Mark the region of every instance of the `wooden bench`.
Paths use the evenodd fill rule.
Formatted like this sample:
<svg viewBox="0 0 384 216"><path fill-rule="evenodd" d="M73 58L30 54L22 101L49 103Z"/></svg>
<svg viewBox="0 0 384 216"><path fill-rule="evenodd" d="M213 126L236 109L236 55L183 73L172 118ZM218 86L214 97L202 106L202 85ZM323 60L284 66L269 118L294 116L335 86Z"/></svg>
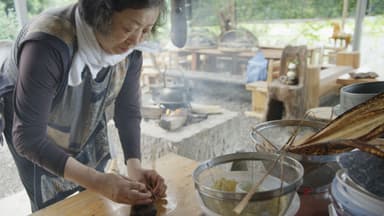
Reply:
<svg viewBox="0 0 384 216"><path fill-rule="evenodd" d="M306 82L307 88L311 92L309 98L304 98L310 107L317 107L319 103L321 97L334 93L338 93L339 89L342 86L336 82L339 77L351 71L353 67L345 66L330 66L326 68L319 71L314 68L310 66L307 71L309 77ZM270 67L268 71L269 80L265 81L258 81L250 83L245 85L246 89L252 92L252 110L245 113L248 116L256 117L261 119L264 118L267 106L268 98L268 84L272 79L272 75L273 71Z"/></svg>

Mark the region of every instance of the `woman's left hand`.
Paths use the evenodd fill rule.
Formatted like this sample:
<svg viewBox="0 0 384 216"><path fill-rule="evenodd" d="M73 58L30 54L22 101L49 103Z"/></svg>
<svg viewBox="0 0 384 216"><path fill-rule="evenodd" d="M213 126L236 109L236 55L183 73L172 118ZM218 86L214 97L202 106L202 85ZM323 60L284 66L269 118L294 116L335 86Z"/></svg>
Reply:
<svg viewBox="0 0 384 216"><path fill-rule="evenodd" d="M166 191L167 187L164 181L164 180L155 170L143 169L140 164L140 161L136 159L131 159L127 161L127 165L129 177L141 182L145 184L147 188L147 189L151 191L155 200L166 196Z"/></svg>
<svg viewBox="0 0 384 216"><path fill-rule="evenodd" d="M167 186L166 186L163 178L154 170L150 170L142 169L142 173L143 178L138 181L140 181L147 185L149 191L151 191L155 199L155 200L166 196L166 192Z"/></svg>

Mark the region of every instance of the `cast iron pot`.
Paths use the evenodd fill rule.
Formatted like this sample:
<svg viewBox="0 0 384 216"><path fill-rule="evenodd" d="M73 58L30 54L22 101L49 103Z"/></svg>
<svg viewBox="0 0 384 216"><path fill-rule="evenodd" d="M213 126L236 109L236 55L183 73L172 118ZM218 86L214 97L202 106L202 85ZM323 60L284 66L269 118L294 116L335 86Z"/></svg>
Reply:
<svg viewBox="0 0 384 216"><path fill-rule="evenodd" d="M340 110L342 113L362 103L376 95L382 92L384 92L384 81L381 81L377 82L370 82L353 84L345 86L340 90Z"/></svg>

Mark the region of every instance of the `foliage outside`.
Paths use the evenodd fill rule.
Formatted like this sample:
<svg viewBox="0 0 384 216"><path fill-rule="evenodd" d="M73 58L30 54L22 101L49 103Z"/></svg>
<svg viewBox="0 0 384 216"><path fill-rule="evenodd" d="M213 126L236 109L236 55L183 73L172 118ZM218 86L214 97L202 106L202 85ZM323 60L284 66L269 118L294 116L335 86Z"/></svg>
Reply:
<svg viewBox="0 0 384 216"><path fill-rule="evenodd" d="M294 19L331 19L341 17L343 9L343 1L341 0L333 1L335 0L282 0L278 1L274 0L231 0L235 3L236 13L236 18L238 22L260 21L271 20ZM212 0L191 0L192 8L191 24L195 26L208 26L215 25L219 23L218 19L220 11L232 1ZM368 15L374 16L384 14L384 0L370 0L367 10ZM349 17L354 17L357 4L357 0L349 0L348 9L348 13ZM204 20L200 18L204 16Z"/></svg>
<svg viewBox="0 0 384 216"><path fill-rule="evenodd" d="M0 2L0 29L2 29L0 32L0 39L3 40L13 40L18 31L19 27L18 21L15 12L12 8L6 11L6 8L4 3Z"/></svg>
<svg viewBox="0 0 384 216"><path fill-rule="evenodd" d="M0 0L0 29L3 29L0 33L0 40L11 40L15 38L17 33L20 28L15 11L14 6L14 0ZM48 8L53 7L64 5L71 3L76 2L76 0L27 0L28 15L30 18L38 14L42 11Z"/></svg>
<svg viewBox="0 0 384 216"><path fill-rule="evenodd" d="M329 38L332 33L332 21L340 22L342 11L342 0L283 0L279 1L271 0L236 0L236 18L238 23L238 27L247 29L256 35L261 46L284 46L288 44L294 45L299 44L306 44L310 46L326 46L332 43ZM384 34L384 0L370 0L367 11L369 15L364 19L362 57L362 62L367 61L372 61L373 57L364 54L365 52L372 53L376 53L379 57L383 57L384 51L377 50L383 42ZM192 6L192 15L190 20L188 21L190 28L207 28L217 35L220 35L220 30L218 18L219 11L231 1L213 0L191 0ZM17 21L12 0L0 0L0 27L2 30L0 33L0 39L14 39L20 27ZM27 3L30 18L50 7L55 7L78 1L76 0L28 0ZM353 34L354 24L354 16L357 0L349 0L348 18L346 21L345 32ZM170 24L168 21L163 27L159 29L159 34L154 38L164 43L169 43L169 36ZM380 67L381 61L374 61L376 69ZM368 42L373 44L369 45L363 44Z"/></svg>

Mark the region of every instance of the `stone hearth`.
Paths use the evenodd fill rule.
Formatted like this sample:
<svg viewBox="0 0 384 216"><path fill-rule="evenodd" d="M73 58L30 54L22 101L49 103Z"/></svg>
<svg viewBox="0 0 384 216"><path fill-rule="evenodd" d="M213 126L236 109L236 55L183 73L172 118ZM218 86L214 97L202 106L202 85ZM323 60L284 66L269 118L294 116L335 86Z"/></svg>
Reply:
<svg viewBox="0 0 384 216"><path fill-rule="evenodd" d="M238 112L233 112L223 109L222 114L209 115L207 119L197 123L187 125L175 131L167 131L160 127L156 121L150 120L147 121L143 120L141 126L142 133L141 140L142 159L144 163L149 163L152 158L159 158L167 153L172 152L197 161L203 161L219 155L236 152L242 148L242 143L239 135L240 133L240 120ZM117 151L119 162L119 168L123 157L117 131L112 120L108 125L110 142Z"/></svg>

